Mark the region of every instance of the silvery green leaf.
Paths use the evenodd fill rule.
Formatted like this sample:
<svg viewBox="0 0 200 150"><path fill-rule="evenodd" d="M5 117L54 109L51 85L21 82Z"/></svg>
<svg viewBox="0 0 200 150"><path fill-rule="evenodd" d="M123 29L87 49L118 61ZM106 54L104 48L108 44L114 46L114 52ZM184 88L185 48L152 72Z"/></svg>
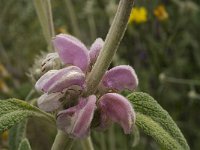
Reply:
<svg viewBox="0 0 200 150"><path fill-rule="evenodd" d="M31 147L29 142L27 138L24 138L21 142L18 148L18 150L31 150Z"/></svg>
<svg viewBox="0 0 200 150"><path fill-rule="evenodd" d="M27 123L27 119L24 120L20 123L13 126L9 131L9 150L14 150L18 149L19 145L24 137L25 137L26 127Z"/></svg>
<svg viewBox="0 0 200 150"><path fill-rule="evenodd" d="M152 97L145 93L139 92L135 92L131 94L126 97L131 101L136 112L136 124L142 131L148 135L149 135L155 139L163 149L170 150L188 150L190 149L183 135L180 130L176 124L170 116L167 111L164 110Z"/></svg>
<svg viewBox="0 0 200 150"><path fill-rule="evenodd" d="M47 120L53 123L55 123L55 121L53 117L49 114L45 112L42 111L36 107L29 104L28 103L21 100L16 99L12 98L14 99L0 100L0 133L8 129L14 125L21 122L24 119L28 117L39 117Z"/></svg>

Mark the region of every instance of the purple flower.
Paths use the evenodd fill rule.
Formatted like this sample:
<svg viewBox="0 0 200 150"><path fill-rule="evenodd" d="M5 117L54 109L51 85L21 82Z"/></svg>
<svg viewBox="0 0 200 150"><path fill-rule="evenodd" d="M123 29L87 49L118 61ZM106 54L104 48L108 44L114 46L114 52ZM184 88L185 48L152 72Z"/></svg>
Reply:
<svg viewBox="0 0 200 150"><path fill-rule="evenodd" d="M45 74L37 81L35 86L38 91L43 91L48 93L61 92L65 90L66 89L72 88L75 85L81 87L79 88L83 88L84 87L85 79L85 75L78 67L74 66L70 66L59 70L51 70L49 71Z"/></svg>
<svg viewBox="0 0 200 150"><path fill-rule="evenodd" d="M61 106L61 101L60 101L61 99L64 95L64 93L60 93L60 92L58 93L54 93L48 94L46 93L39 97L39 98L37 102L37 103L40 109L44 110L45 111L49 112L53 111L57 109Z"/></svg>
<svg viewBox="0 0 200 150"><path fill-rule="evenodd" d="M87 98L79 98L79 103L75 106L69 108L65 110L59 112L57 116L57 124L58 128L64 131L70 135L71 137L78 138L83 138L87 136L89 134L90 128L91 123L93 118L94 112L96 108L96 96L92 95Z"/></svg>
<svg viewBox="0 0 200 150"><path fill-rule="evenodd" d="M99 125L103 128L106 127L110 120L114 122L119 123L122 127L124 131L125 134L131 133L133 125L135 121L135 114L131 104L126 98L116 93L108 93L104 95L99 99L99 108L101 112L101 125Z"/></svg>
<svg viewBox="0 0 200 150"><path fill-rule="evenodd" d="M58 52L50 55L48 57L59 55L61 61L65 64L65 68L58 70L51 70L47 72L36 82L35 86L38 91L45 92L38 100L38 107L46 111L54 111L62 108L63 110L59 111L57 115L57 127L62 130L74 138L85 138L89 133L96 108L97 108L100 113L99 119L100 121L100 128L106 128L110 122L116 122L121 126L126 134L130 133L135 120L135 113L129 101L124 97L116 93L107 93L111 91L120 92L127 89L132 91L138 86L138 78L133 68L126 65L117 66L107 71L103 77L98 87L97 92L99 99L94 95L83 97L82 91L87 89L86 86L85 79L91 68L95 62L105 42L100 38L96 39L88 51L87 47L80 41L71 35L60 34L53 39L53 43ZM48 64L45 60L43 63Z"/></svg>
<svg viewBox="0 0 200 150"><path fill-rule="evenodd" d="M89 55L90 56L90 60L91 64L94 64L97 59L98 55L99 55L100 51L102 48L104 44L104 42L101 38L97 38L94 42L90 48Z"/></svg>
<svg viewBox="0 0 200 150"><path fill-rule="evenodd" d="M88 69L89 65L90 59L89 55L88 50L84 44L80 41L74 37L69 35L63 34L59 34L53 39L53 43L55 47L58 51L58 53L61 59L65 64L77 66L78 67L84 72Z"/></svg>
<svg viewBox="0 0 200 150"><path fill-rule="evenodd" d="M101 83L100 84L100 88L103 90L115 90L119 92L126 89L131 90L131 91L135 89L138 85L138 79L136 74L134 70L131 66L125 65L121 65L113 68L106 72L102 79Z"/></svg>

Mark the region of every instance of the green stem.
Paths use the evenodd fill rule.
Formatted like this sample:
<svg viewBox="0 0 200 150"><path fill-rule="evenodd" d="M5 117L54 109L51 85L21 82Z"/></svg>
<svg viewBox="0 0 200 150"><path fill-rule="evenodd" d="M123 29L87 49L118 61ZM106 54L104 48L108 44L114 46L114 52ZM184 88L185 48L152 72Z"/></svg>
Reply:
<svg viewBox="0 0 200 150"><path fill-rule="evenodd" d="M71 0L65 0L66 5L68 12L68 13L70 20L73 32L73 34L77 37L81 38L81 33L79 29L77 18L74 8L73 4L72 4Z"/></svg>
<svg viewBox="0 0 200 150"><path fill-rule="evenodd" d="M38 18L39 18L40 24L42 28L43 33L46 40L48 43L48 35L47 30L46 26L47 28L46 21L46 17L43 5L44 5L42 1L40 0L34 0L34 2L33 0L34 4Z"/></svg>
<svg viewBox="0 0 200 150"><path fill-rule="evenodd" d="M104 135L105 134L101 132L100 134L99 132L100 136L100 142L101 148L102 150L106 150L107 148L106 149L106 144L105 140L106 140Z"/></svg>
<svg viewBox="0 0 200 150"><path fill-rule="evenodd" d="M109 134L108 132L109 138L109 150L115 150L116 149L115 146L115 137L114 130L114 126L112 125L109 130Z"/></svg>
<svg viewBox="0 0 200 150"><path fill-rule="evenodd" d="M53 43L51 41L51 38L55 36L54 26L53 21L52 10L51 5L51 1L50 0L46 0L46 13L47 19L48 29L50 37L49 41L51 42L49 43Z"/></svg>
<svg viewBox="0 0 200 150"><path fill-rule="evenodd" d="M84 150L94 150L93 144L92 143L90 135L89 137L88 137L85 139L81 141L82 145Z"/></svg>
<svg viewBox="0 0 200 150"><path fill-rule="evenodd" d="M35 92L35 89L33 87L29 92L25 98L25 101L29 101L32 96Z"/></svg>
<svg viewBox="0 0 200 150"><path fill-rule="evenodd" d="M87 83L87 91L86 95L89 95L95 92L95 90L99 83L106 70L107 70L111 62L113 57L116 52L120 42L123 37L124 33L126 29L129 17L133 5L133 1L135 0L121 0L119 4L118 9L116 13L115 17L109 31L105 40L105 43L94 66L86 81Z"/></svg>
<svg viewBox="0 0 200 150"><path fill-rule="evenodd" d="M93 14L89 14L88 17L88 22L90 30L90 36L92 41L95 40L97 34L96 31L96 27L94 18Z"/></svg>
<svg viewBox="0 0 200 150"><path fill-rule="evenodd" d="M199 85L200 87L200 81L199 80L185 79L170 77L165 77L164 81L167 82L179 84L183 84L194 85Z"/></svg>
<svg viewBox="0 0 200 150"><path fill-rule="evenodd" d="M51 9L51 5L50 0L34 0L34 3L37 14L38 17L42 28L43 33L48 45L48 49L50 50L54 49L53 48L51 40L54 35L55 37L54 29L52 13Z"/></svg>
<svg viewBox="0 0 200 150"><path fill-rule="evenodd" d="M58 131L58 132L56 136L52 147L51 150L70 150L72 147L74 140L70 138L63 132L59 130Z"/></svg>

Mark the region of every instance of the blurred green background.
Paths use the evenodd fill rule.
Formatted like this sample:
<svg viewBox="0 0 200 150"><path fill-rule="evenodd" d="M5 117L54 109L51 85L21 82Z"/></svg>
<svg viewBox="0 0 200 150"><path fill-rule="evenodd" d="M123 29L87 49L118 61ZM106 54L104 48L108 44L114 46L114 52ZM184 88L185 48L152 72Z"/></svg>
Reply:
<svg viewBox="0 0 200 150"><path fill-rule="evenodd" d="M167 110L180 128L187 140L192 150L198 150L200 146L200 82L200 0L143 0L136 1L133 9L125 35L119 47L118 52L113 61L112 65L124 64L128 64L134 67L139 78L139 86L138 91L146 92L153 96L163 108ZM34 58L47 50L47 46L32 0L0 0L0 99L4 99L14 97L21 99L25 99L27 95L34 85L34 82L28 77L29 71L34 63ZM68 33L77 37L89 47L97 37L105 38L117 8L118 1L114 0L59 0L61 1L52 0L52 10L55 29L56 34L61 33ZM104 149L115 150L122 149L151 150L159 149L158 145L151 138L140 133L140 141L138 142L137 135L124 136L119 126L114 126L103 134L93 131L92 136L96 149ZM29 120L28 135L32 148L38 150L50 149L56 130L45 122L40 122L36 120ZM0 149L7 148L7 132L1 136L0 145ZM75 144L74 149L80 149L79 144ZM70 8L74 9L73 12Z"/></svg>

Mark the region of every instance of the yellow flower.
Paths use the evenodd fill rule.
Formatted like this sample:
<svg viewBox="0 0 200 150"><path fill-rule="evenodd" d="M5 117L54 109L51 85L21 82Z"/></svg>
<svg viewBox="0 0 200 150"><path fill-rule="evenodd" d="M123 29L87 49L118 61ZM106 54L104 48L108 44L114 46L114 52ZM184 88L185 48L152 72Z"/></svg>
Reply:
<svg viewBox="0 0 200 150"><path fill-rule="evenodd" d="M7 141L8 139L8 131L4 131L1 136L4 141Z"/></svg>
<svg viewBox="0 0 200 150"><path fill-rule="evenodd" d="M154 10L154 15L159 19L157 20L163 21L167 19L168 19L169 16L167 11L166 10L164 5L158 5Z"/></svg>
<svg viewBox="0 0 200 150"><path fill-rule="evenodd" d="M129 20L129 23L135 22L138 23L143 23L147 21L147 11L145 7L134 7L131 12Z"/></svg>
<svg viewBox="0 0 200 150"><path fill-rule="evenodd" d="M63 26L60 27L56 29L56 33L60 34L61 33L68 33L65 27Z"/></svg>
<svg viewBox="0 0 200 150"><path fill-rule="evenodd" d="M4 81L2 80L0 80L0 92L7 93L9 93L10 92L8 87Z"/></svg>
<svg viewBox="0 0 200 150"><path fill-rule="evenodd" d="M4 80L5 79L10 77L10 75L4 66L0 63L0 92L7 93L11 92L10 91L7 85Z"/></svg>
<svg viewBox="0 0 200 150"><path fill-rule="evenodd" d="M3 65L0 63L0 77L6 77L4 78L9 77L9 74Z"/></svg>

